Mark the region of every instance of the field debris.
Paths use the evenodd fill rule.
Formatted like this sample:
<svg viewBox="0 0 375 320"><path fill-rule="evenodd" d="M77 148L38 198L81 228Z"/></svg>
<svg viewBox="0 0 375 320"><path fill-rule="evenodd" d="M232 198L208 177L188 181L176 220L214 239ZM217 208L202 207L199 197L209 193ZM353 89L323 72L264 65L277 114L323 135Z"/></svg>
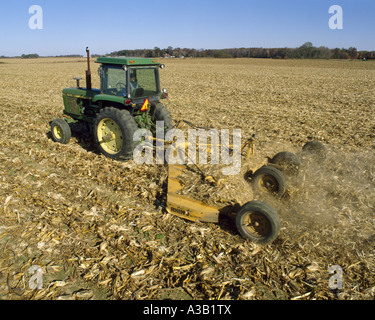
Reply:
<svg viewBox="0 0 375 320"><path fill-rule="evenodd" d="M0 64L1 93L0 112L2 123L0 143L0 299L63 300L113 299L159 299L328 300L375 299L375 256L375 128L374 111L375 63L358 61L286 61L243 59L190 59L166 61L161 81L168 90L170 97L166 104L174 119L186 119L198 125L222 129L241 128L244 137L255 132L258 136L255 162L259 163L281 151L294 152L302 162L299 175L288 177L288 193L280 199L255 193L240 173L225 180L215 189L192 172L182 193L221 204L233 201L243 203L260 197L276 208L280 216L282 228L279 237L272 244L262 247L245 240L237 233L230 219L214 224L192 223L165 212L167 177L165 167L113 161L97 153L89 138L76 132L68 145L55 144L49 137L49 121L62 115L61 89L75 84L72 76L83 75L86 67L85 59L42 58L35 60L8 59L6 64ZM310 139L322 141L328 148L323 160L303 152L302 145ZM340 266L343 271L343 288L339 289L329 288L330 266ZM33 290L30 286L31 266L39 266L42 276L42 287ZM93 71L93 87L99 87L98 75ZM214 176L214 167L205 167Z"/></svg>

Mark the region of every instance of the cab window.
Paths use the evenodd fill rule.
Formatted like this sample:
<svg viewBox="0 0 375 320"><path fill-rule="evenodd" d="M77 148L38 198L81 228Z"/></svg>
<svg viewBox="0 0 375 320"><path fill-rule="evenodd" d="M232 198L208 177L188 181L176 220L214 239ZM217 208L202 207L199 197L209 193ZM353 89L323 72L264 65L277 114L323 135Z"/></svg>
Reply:
<svg viewBox="0 0 375 320"><path fill-rule="evenodd" d="M123 68L119 67L108 66L104 66L102 72L102 87L101 89L104 94L107 94L121 96L126 96L127 92L126 87L126 72Z"/></svg>

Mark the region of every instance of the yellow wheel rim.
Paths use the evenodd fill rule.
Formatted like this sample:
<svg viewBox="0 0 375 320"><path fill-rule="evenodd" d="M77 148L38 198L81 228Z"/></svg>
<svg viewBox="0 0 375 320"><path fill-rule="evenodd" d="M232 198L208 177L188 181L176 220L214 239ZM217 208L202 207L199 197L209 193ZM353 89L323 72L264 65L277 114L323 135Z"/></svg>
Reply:
<svg viewBox="0 0 375 320"><path fill-rule="evenodd" d="M57 126L54 126L53 131L53 133L56 139L59 140L62 138L62 131L61 127Z"/></svg>
<svg viewBox="0 0 375 320"><path fill-rule="evenodd" d="M256 212L247 212L243 218L243 222L242 224L245 229L251 234L255 237L261 238L262 237L266 236L270 233L271 229L271 225L269 221L263 214Z"/></svg>
<svg viewBox="0 0 375 320"><path fill-rule="evenodd" d="M100 121L97 130L97 134L99 143L103 150L109 154L115 155L121 151L123 144L123 136L120 128L118 124L114 120L106 118Z"/></svg>

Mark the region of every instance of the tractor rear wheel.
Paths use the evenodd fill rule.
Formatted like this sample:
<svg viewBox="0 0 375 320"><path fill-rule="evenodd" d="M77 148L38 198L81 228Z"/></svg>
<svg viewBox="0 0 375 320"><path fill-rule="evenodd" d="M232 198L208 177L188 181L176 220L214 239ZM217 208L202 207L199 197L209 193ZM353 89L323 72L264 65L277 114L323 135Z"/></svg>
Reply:
<svg viewBox="0 0 375 320"><path fill-rule="evenodd" d="M253 174L252 179L252 185L257 189L263 191L269 192L280 197L284 194L286 187L286 181L284 175L277 169L273 167L268 166L264 166L259 169Z"/></svg>
<svg viewBox="0 0 375 320"><path fill-rule="evenodd" d="M96 117L94 125L94 135L95 141L101 153L110 158L118 160L128 160L132 158L135 146L135 142L133 140L133 135L138 128L136 122L128 110L122 110L112 107L106 107Z"/></svg>
<svg viewBox="0 0 375 320"><path fill-rule="evenodd" d="M56 119L52 121L50 125L51 129L52 140L59 143L64 144L68 144L71 138L71 130L69 125L65 120L61 119Z"/></svg>
<svg viewBox="0 0 375 320"><path fill-rule="evenodd" d="M265 245L274 241L278 236L280 228L280 219L275 209L266 203L259 201L251 201L242 206L236 216L236 227L240 234L245 238L250 240L255 243Z"/></svg>
<svg viewBox="0 0 375 320"><path fill-rule="evenodd" d="M162 104L160 103L156 103L155 108L154 121L156 124L156 121L164 121L164 125L165 131L167 131L173 128L172 118L169 112L166 107Z"/></svg>

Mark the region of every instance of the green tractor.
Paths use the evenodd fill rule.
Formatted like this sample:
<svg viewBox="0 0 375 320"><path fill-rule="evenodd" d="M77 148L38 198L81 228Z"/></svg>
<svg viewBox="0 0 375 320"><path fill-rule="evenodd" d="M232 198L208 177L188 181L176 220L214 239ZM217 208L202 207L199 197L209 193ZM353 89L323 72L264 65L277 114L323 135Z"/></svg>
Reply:
<svg viewBox="0 0 375 320"><path fill-rule="evenodd" d="M166 107L160 101L169 97L166 91L160 87L159 69L165 66L153 59L145 58L99 57L96 62L101 64L98 70L100 81L100 89L93 89L91 85L90 52L86 47L88 68L86 72L86 88L80 86L80 78L74 78L77 82L76 88L67 88L62 91L64 106L65 119L57 119L51 122L51 135L53 140L58 143L67 144L72 136L70 124L75 123L84 123L94 137L94 141L100 152L110 158L118 160L127 160L132 158L136 144L133 140L133 135L137 129L142 128L154 131L156 121L164 121L165 130L173 128L172 119Z"/></svg>

